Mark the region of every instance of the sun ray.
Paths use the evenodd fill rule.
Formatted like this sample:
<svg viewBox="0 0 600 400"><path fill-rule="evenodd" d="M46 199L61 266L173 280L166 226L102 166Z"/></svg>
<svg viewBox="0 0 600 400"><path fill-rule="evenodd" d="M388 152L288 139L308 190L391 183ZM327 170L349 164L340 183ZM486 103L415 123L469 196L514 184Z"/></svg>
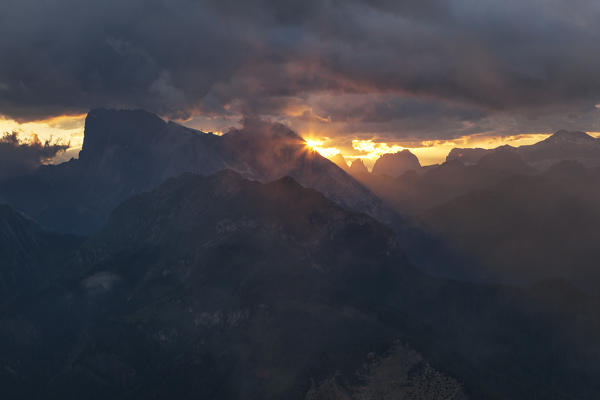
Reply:
<svg viewBox="0 0 600 400"><path fill-rule="evenodd" d="M319 153L322 157L328 158L332 157L341 152L340 150L334 147L324 147L324 140L311 138L305 139L306 146L315 151Z"/></svg>

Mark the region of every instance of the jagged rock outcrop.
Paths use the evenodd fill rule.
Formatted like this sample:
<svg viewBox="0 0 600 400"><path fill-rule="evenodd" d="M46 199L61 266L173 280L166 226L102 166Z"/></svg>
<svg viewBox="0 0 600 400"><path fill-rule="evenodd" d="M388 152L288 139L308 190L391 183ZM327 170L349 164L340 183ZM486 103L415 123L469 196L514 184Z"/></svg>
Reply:
<svg viewBox="0 0 600 400"><path fill-rule="evenodd" d="M398 177L411 170L418 170L421 166L417 157L408 150L403 150L396 153L383 154L375 163L372 170L372 174L385 175L392 177Z"/></svg>
<svg viewBox="0 0 600 400"><path fill-rule="evenodd" d="M341 153L337 153L337 154L329 158L329 160L344 170L347 171L349 168L347 161Z"/></svg>
<svg viewBox="0 0 600 400"><path fill-rule="evenodd" d="M353 161L352 161L351 165L349 169L349 172L354 175L361 174L368 174L369 172L367 168L361 158L358 158Z"/></svg>

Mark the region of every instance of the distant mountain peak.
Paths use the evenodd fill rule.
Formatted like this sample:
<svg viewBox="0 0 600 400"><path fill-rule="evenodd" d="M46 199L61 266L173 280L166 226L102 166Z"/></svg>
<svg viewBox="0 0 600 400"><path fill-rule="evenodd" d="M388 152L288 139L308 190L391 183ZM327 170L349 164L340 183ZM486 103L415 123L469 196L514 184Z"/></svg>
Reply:
<svg viewBox="0 0 600 400"><path fill-rule="evenodd" d="M476 164L485 154L489 153L489 149L477 148L452 148L448 154L446 158L446 162L448 162L456 160L460 160L463 164L470 165Z"/></svg>
<svg viewBox="0 0 600 400"><path fill-rule="evenodd" d="M349 168L346 160L342 154L340 153L338 153L330 158L330 161L337 165L341 168L345 170L347 170Z"/></svg>
<svg viewBox="0 0 600 400"><path fill-rule="evenodd" d="M525 173L525 174L533 172L533 168L526 163L518 153L517 149L511 146L502 146L483 156L476 165L487 169L505 172L516 173Z"/></svg>
<svg viewBox="0 0 600 400"><path fill-rule="evenodd" d="M365 165L361 158L357 158L352 162L350 167L349 169L351 173L368 173L368 170Z"/></svg>
<svg viewBox="0 0 600 400"><path fill-rule="evenodd" d="M80 159L88 159L100 154L110 147L119 146L135 146L146 147L149 142L156 138L151 136L154 133L162 132L167 123L157 115L147 111L141 110L122 110L98 108L99 109L92 109L88 114L85 121L85 134Z"/></svg>
<svg viewBox="0 0 600 400"><path fill-rule="evenodd" d="M273 140L292 141L296 143L303 143L304 139L288 127L280 123L274 123L256 118L246 118L243 123L243 128L239 129L234 129L227 133L225 137L232 135L250 135L251 138L261 137L262 138L268 138Z"/></svg>
<svg viewBox="0 0 600 400"><path fill-rule="evenodd" d="M398 152L383 154L374 164L372 172L373 174L386 175L393 177L398 177L410 170L418 170L421 166L417 157L407 149Z"/></svg>
<svg viewBox="0 0 600 400"><path fill-rule="evenodd" d="M288 175L304 186L315 189L342 206L366 212L386 220L392 215L371 192L330 161L308 147L305 141L293 131L284 125L256 119L246 119L242 128L232 130L222 136L212 135L171 122L166 122L154 113L140 110L93 109L86 118L83 148L78 159L40 170L29 180L10 182L0 188L0 197L38 220L45 226L65 232L89 233L99 228L109 213L118 203L134 194L150 190L169 178L187 172L209 175L224 169L231 169L252 180L264 182L273 181Z"/></svg>
<svg viewBox="0 0 600 400"><path fill-rule="evenodd" d="M449 153L446 160L460 159L466 165L474 165L479 163L482 158L500 150L511 150L518 154L525 163L538 170L544 170L557 163L564 160L575 160L580 161L585 167L596 167L600 166L600 139L596 139L585 132L579 131L570 131L562 129L552 135L541 141L534 144L515 147L508 145L500 146L494 149L470 148L453 148ZM522 162L513 156L514 160L520 164Z"/></svg>
<svg viewBox="0 0 600 400"><path fill-rule="evenodd" d="M584 144L598 141L596 139L585 132L579 131L569 131L564 129L558 131L551 136L539 143L553 144L554 143L569 143Z"/></svg>

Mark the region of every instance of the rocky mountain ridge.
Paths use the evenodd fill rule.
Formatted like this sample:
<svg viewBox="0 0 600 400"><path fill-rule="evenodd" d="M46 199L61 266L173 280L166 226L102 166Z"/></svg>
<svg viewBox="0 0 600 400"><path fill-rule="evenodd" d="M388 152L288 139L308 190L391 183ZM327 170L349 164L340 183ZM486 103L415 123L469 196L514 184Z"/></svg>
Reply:
<svg viewBox="0 0 600 400"><path fill-rule="evenodd" d="M337 166L308 147L300 137L282 125L253 120L247 120L244 128L219 136L190 129L171 122L167 123L155 115L141 110L115 110L97 109L89 112L86 121L84 142L80 157L56 166L44 166L31 175L0 182L0 198L30 215L43 224L56 230L67 232L91 233L102 225L111 209L131 195L152 189L168 178L186 172L210 174L226 168L237 171L248 178L265 182L291 175L305 186L317 189L336 202L351 209L363 211L385 219L391 215L374 195Z"/></svg>
<svg viewBox="0 0 600 400"><path fill-rule="evenodd" d="M52 399L77 398L174 398L359 399L388 395L433 399L498 398L529 399L531 395L554 400L569 392L581 399L594 399L599 389L596 379L600 366L594 356L600 347L595 329L595 300L559 282L523 289L486 285L475 285L431 278L410 266L393 231L365 214L351 212L289 177L265 184L249 180L230 170L207 176L188 174L166 180L158 189L131 197L114 210L105 226L57 269L61 274L26 298L21 298L0 311L0 383L6 396ZM564 300L555 304L547 301L549 290Z"/></svg>
<svg viewBox="0 0 600 400"><path fill-rule="evenodd" d="M600 140L591 136L585 132L575 131L560 130L549 137L535 144L516 147L504 146L494 149L468 148L455 148L451 150L445 161L459 160L467 165L472 165L476 163L487 154L491 154L498 150L512 150L517 154L528 164L532 167L539 170L543 170L561 161L570 160L578 161L588 167L596 167L600 166Z"/></svg>
<svg viewBox="0 0 600 400"><path fill-rule="evenodd" d="M399 152L386 154L382 155L375 163L372 170L372 174L385 175L396 178L409 171L418 171L421 167L420 163L417 157L408 150L406 149Z"/></svg>

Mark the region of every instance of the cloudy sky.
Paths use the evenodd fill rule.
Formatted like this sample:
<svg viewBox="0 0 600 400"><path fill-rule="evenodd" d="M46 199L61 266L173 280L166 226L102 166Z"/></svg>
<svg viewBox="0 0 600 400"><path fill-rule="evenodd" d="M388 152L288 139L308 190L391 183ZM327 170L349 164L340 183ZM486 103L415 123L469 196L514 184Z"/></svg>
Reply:
<svg viewBox="0 0 600 400"><path fill-rule="evenodd" d="M203 130L222 131L239 124L244 116L257 116L286 123L305 136L321 140L324 145L355 152L351 143L415 147L450 141L467 144L523 138L522 134L553 132L561 128L600 132L600 2L585 0L406 0L289 1L175 0L4 0L0 17L0 126L4 131L21 126L38 126L38 131L80 143L81 118L73 118L94 107L144 108Z"/></svg>

